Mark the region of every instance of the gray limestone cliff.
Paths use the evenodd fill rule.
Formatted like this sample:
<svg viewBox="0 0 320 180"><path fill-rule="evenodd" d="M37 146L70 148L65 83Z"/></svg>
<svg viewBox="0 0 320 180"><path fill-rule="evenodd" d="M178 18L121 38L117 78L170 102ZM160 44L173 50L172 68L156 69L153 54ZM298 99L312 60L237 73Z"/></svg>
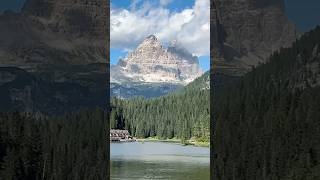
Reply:
<svg viewBox="0 0 320 180"><path fill-rule="evenodd" d="M282 47L286 47L291 45L296 40L297 36L295 25L288 20L284 10L285 4L283 0L214 0L211 5L211 16L213 45L212 49L217 57L215 62L217 70L232 75L241 75L250 70L250 68L266 61L271 53Z"/></svg>
<svg viewBox="0 0 320 180"><path fill-rule="evenodd" d="M107 25L106 3L102 0L89 1L81 0L27 0L20 13L8 12L0 15L0 64L5 65L19 67L28 70L34 71L44 66L57 65L55 64L66 65L75 64L106 63L106 46L107 42L106 33Z"/></svg>
<svg viewBox="0 0 320 180"><path fill-rule="evenodd" d="M202 75L202 71L200 67L198 58L190 53L180 45L176 42L172 42L168 48L164 48L161 43L154 35L149 35L151 36L146 37L142 43L132 52L128 53L127 57L119 61L118 65L111 67L111 81L115 81L118 82L127 79L131 81L142 82L164 82L171 83L186 84L192 81L196 78Z"/></svg>

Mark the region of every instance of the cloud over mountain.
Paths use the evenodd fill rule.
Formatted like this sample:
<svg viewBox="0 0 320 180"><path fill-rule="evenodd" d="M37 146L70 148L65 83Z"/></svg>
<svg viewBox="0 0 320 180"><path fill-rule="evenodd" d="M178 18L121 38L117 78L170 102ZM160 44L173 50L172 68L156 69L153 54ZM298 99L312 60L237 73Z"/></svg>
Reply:
<svg viewBox="0 0 320 180"><path fill-rule="evenodd" d="M166 7L171 1L159 1L160 6L156 6L148 1L143 1L143 5L137 6L136 0L132 2L130 9L123 9L111 8L111 47L126 50L133 50L138 44L142 42L145 37L151 34L154 34L161 39L163 44L167 44L171 41L176 39L178 41L189 51L197 55L209 55L210 24L210 4L209 0L196 0L194 6L191 8L187 8L178 12L172 11Z"/></svg>

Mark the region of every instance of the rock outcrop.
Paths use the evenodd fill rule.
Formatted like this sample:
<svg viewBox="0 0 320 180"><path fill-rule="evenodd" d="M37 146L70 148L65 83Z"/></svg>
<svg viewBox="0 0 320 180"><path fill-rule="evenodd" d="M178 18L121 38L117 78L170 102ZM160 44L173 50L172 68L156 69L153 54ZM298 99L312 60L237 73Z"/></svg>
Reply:
<svg viewBox="0 0 320 180"><path fill-rule="evenodd" d="M214 50L219 58L216 59L217 70L225 72L234 75L241 75L251 69L250 68L266 61L270 54L280 48L289 46L297 37L296 30L294 24L289 21L285 14L284 10L285 4L283 0L216 0L212 2L211 22L213 30L211 36L214 42L213 45Z"/></svg>
<svg viewBox="0 0 320 180"><path fill-rule="evenodd" d="M27 0L25 4L22 9L22 13L27 16L31 16L45 24L51 31L56 32L70 36L74 37L79 36L94 36L99 37L103 36L106 28L106 11L104 10L106 2L102 0L40 0Z"/></svg>
<svg viewBox="0 0 320 180"><path fill-rule="evenodd" d="M34 71L44 66L58 65L66 65L98 63L106 63L106 46L107 42L106 31L108 27L107 23L106 2L102 0L89 1L81 0L27 0L20 13L7 12L0 16L0 64L14 66Z"/></svg>

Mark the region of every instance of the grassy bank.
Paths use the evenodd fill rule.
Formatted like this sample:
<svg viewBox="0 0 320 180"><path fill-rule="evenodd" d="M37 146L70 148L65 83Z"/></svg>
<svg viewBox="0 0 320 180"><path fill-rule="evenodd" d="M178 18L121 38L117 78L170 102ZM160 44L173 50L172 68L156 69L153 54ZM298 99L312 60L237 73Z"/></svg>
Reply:
<svg viewBox="0 0 320 180"><path fill-rule="evenodd" d="M210 143L205 141L199 141L195 139L185 140L180 139L176 138L166 139L162 139L156 136L155 137L141 138L137 138L137 141L140 142L159 142L174 143L186 145L191 145L201 147L210 147Z"/></svg>

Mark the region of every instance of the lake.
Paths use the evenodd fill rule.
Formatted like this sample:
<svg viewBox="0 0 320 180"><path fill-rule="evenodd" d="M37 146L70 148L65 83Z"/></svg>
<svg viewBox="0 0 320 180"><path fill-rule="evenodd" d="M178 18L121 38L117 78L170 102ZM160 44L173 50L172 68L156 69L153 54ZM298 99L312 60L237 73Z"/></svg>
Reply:
<svg viewBox="0 0 320 180"><path fill-rule="evenodd" d="M205 180L210 178L210 174L209 170L210 164L210 149L205 147L185 146L179 144L159 142L133 142L129 143L111 143L110 146L110 165L111 179L115 180L140 179L138 180L151 179L192 180Z"/></svg>

